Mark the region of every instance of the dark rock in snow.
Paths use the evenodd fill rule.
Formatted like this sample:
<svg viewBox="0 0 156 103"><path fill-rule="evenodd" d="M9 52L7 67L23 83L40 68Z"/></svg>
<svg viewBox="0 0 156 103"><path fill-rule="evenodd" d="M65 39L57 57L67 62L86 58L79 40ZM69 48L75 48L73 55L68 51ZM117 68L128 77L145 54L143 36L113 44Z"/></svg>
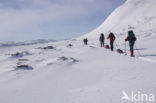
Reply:
<svg viewBox="0 0 156 103"><path fill-rule="evenodd" d="M22 57L26 55L31 55L28 51L24 51L22 52L18 52L14 54L11 54L12 57Z"/></svg>
<svg viewBox="0 0 156 103"><path fill-rule="evenodd" d="M34 48L37 49L42 49L42 47L36 47L38 48Z"/></svg>
<svg viewBox="0 0 156 103"><path fill-rule="evenodd" d="M16 67L15 66L15 70L33 70L33 67L32 67L28 65L20 65Z"/></svg>
<svg viewBox="0 0 156 103"><path fill-rule="evenodd" d="M72 47L73 45L72 44L68 44L67 47Z"/></svg>
<svg viewBox="0 0 156 103"><path fill-rule="evenodd" d="M79 61L71 57L70 59L74 62L72 63L75 63Z"/></svg>
<svg viewBox="0 0 156 103"><path fill-rule="evenodd" d="M48 46L44 47L39 47L34 49L42 49L46 50L50 49L54 49L54 47L52 46Z"/></svg>
<svg viewBox="0 0 156 103"><path fill-rule="evenodd" d="M42 48L46 50L47 49L54 49L54 47L52 46L49 46Z"/></svg>
<svg viewBox="0 0 156 103"><path fill-rule="evenodd" d="M23 57L23 53L20 53L18 52L14 54L11 54L12 57Z"/></svg>
<svg viewBox="0 0 156 103"><path fill-rule="evenodd" d="M30 61L27 59L18 59L18 61Z"/></svg>
<svg viewBox="0 0 156 103"><path fill-rule="evenodd" d="M58 60L62 60L65 61L69 59L66 57L59 57Z"/></svg>
<svg viewBox="0 0 156 103"><path fill-rule="evenodd" d="M70 58L64 57L59 57L58 60L67 61L73 63L75 63L79 61L71 57Z"/></svg>
<svg viewBox="0 0 156 103"><path fill-rule="evenodd" d="M64 66L70 66L78 62L79 61L71 57L67 57L63 56L62 57L58 57L58 58L53 60L52 58L52 60L47 62L46 65L51 66L51 65Z"/></svg>

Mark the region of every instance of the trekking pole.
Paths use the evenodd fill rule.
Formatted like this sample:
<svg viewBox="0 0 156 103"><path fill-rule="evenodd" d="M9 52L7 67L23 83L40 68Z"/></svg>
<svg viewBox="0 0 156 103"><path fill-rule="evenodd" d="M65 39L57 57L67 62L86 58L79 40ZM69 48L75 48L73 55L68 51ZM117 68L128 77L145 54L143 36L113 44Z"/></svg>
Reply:
<svg viewBox="0 0 156 103"><path fill-rule="evenodd" d="M115 44L117 48L118 49L119 49L117 43L115 41Z"/></svg>
<svg viewBox="0 0 156 103"><path fill-rule="evenodd" d="M134 45L136 50L137 50L138 55L141 56L140 52L139 51L136 46L137 45Z"/></svg>
<svg viewBox="0 0 156 103"><path fill-rule="evenodd" d="M127 55L127 46L125 41L125 55Z"/></svg>

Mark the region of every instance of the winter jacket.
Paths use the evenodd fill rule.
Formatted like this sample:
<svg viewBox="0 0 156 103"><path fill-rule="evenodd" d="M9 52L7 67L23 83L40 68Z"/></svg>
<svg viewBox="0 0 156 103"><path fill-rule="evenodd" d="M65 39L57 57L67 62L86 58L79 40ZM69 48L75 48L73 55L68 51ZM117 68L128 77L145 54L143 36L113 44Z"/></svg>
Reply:
<svg viewBox="0 0 156 103"><path fill-rule="evenodd" d="M134 42L136 41L136 37L134 36L132 37L128 36L125 40L125 41Z"/></svg>
<svg viewBox="0 0 156 103"><path fill-rule="evenodd" d="M99 41L102 41L100 42L104 41L105 37L104 36L100 36Z"/></svg>
<svg viewBox="0 0 156 103"><path fill-rule="evenodd" d="M128 34L127 39L126 37L125 41L129 41L130 50L133 50L133 45L134 47L135 42L137 39L135 36L135 35L131 30Z"/></svg>
<svg viewBox="0 0 156 103"><path fill-rule="evenodd" d="M129 31L128 34L127 39L126 37L125 41L134 42L136 41L136 39L135 35L133 31Z"/></svg>
<svg viewBox="0 0 156 103"><path fill-rule="evenodd" d="M110 33L108 37L106 38L111 40L110 41L110 42L114 42L114 41L116 38L113 33Z"/></svg>

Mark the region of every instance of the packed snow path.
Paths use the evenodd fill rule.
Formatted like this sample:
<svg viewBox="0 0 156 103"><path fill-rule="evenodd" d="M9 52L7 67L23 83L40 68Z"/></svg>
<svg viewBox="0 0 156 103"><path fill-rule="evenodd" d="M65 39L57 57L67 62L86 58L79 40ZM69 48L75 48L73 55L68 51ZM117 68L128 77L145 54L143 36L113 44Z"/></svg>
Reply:
<svg viewBox="0 0 156 103"><path fill-rule="evenodd" d="M145 61L137 58L132 58L128 56L118 54L104 48L100 48L95 42L85 47L80 41L70 41L65 41L45 44L41 45L26 46L6 48L1 49L0 61L0 103L127 103L127 101L121 101L122 91L130 92L133 91L135 92L140 91L144 93L151 93L156 94L156 81L155 77L156 69L156 63L150 62ZM34 68L31 70L24 69L18 70L14 67L20 64L26 64L31 66ZM24 51L30 52L25 54L21 57L12 57L8 54L19 52ZM45 50L37 47L46 47L50 45L54 46L55 49L49 49ZM67 46L70 42L73 46L69 47Z"/></svg>

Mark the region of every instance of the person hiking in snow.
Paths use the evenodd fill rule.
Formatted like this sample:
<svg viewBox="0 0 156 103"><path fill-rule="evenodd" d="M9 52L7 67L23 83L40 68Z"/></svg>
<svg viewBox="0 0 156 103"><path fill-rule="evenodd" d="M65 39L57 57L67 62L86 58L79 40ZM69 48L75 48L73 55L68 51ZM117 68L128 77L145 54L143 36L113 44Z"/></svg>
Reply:
<svg viewBox="0 0 156 103"><path fill-rule="evenodd" d="M116 38L114 34L111 32L107 38L108 39L110 39L110 43L111 51L115 50L114 49L114 48L113 44Z"/></svg>
<svg viewBox="0 0 156 103"><path fill-rule="evenodd" d="M131 30L132 31L128 31L128 35L126 39L125 38L125 42L128 41L129 41L130 50L131 56L132 57L134 57L134 46L136 39L136 37L133 31Z"/></svg>
<svg viewBox="0 0 156 103"><path fill-rule="evenodd" d="M88 39L86 37L83 41L86 46L88 43Z"/></svg>
<svg viewBox="0 0 156 103"><path fill-rule="evenodd" d="M105 38L103 33L101 33L99 40L102 48L103 46L104 48L104 44Z"/></svg>

